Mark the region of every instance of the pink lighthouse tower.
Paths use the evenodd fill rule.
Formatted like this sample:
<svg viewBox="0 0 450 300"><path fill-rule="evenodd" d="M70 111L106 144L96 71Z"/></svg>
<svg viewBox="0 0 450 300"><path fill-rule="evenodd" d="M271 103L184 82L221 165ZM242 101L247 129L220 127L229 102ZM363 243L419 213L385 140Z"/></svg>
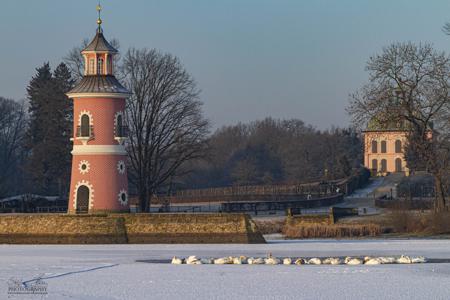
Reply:
<svg viewBox="0 0 450 300"><path fill-rule="evenodd" d="M96 35L90 43L81 53L84 58L84 75L82 79L72 90L67 93L68 97L73 99L74 109L73 120L74 120L71 181L68 208L68 213L129 212L127 174L125 161L127 156L124 145L127 129L124 125L125 103L130 92L120 84L114 75L114 57L117 53L116 49L110 45L103 35L100 14L101 9L100 4L97 8L99 13L98 24Z"/></svg>

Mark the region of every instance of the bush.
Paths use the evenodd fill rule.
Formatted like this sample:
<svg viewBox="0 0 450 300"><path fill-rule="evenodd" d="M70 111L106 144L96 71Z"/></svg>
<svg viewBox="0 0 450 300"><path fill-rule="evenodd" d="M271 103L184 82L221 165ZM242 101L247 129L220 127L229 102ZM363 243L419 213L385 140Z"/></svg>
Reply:
<svg viewBox="0 0 450 300"><path fill-rule="evenodd" d="M284 220L258 220L253 219L254 222L257 226L261 234L265 234L282 233L284 228L285 222Z"/></svg>
<svg viewBox="0 0 450 300"><path fill-rule="evenodd" d="M388 225L392 227L394 233L406 233L430 235L445 234L450 233L450 212L444 212L440 213L432 212L413 211L402 209L398 209L392 211L388 219Z"/></svg>
<svg viewBox="0 0 450 300"><path fill-rule="evenodd" d="M302 239L311 238L336 238L355 237L372 236L376 236L382 233L382 227L376 224L351 224L347 225L341 224L327 225L323 224L305 224L307 225L293 226L289 225L285 227L284 235L288 238L298 238Z"/></svg>

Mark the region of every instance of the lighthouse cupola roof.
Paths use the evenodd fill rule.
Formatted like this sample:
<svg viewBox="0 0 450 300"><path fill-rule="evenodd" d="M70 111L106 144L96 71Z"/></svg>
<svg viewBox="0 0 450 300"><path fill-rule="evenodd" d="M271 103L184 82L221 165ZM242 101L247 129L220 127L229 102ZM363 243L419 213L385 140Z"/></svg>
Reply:
<svg viewBox="0 0 450 300"><path fill-rule="evenodd" d="M98 27L96 31L96 34L92 41L83 49L81 53L84 54L90 52L100 52L105 53L105 52L114 54L118 52L106 39L103 34L102 22L101 15L102 8L99 3L97 6L98 16L97 23Z"/></svg>
<svg viewBox="0 0 450 300"><path fill-rule="evenodd" d="M81 52L84 59L84 75L80 82L68 93L68 97L90 97L99 94L107 94L116 97L130 96L130 92L115 78L114 74L115 56L118 52L105 38L103 34L101 14L102 7L98 4L97 8L98 14L96 35L93 39Z"/></svg>
<svg viewBox="0 0 450 300"><path fill-rule="evenodd" d="M102 28L98 28L95 36L91 42L82 51L83 54L89 52L106 52L114 54L119 52L106 40L101 29Z"/></svg>

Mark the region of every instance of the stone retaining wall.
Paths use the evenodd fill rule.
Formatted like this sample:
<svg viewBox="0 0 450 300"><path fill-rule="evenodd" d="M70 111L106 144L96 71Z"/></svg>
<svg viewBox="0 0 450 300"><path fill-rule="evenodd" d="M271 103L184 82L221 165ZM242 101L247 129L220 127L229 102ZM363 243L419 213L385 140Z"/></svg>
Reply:
<svg viewBox="0 0 450 300"><path fill-rule="evenodd" d="M249 216L245 214L115 214L93 215L39 214L12 214L10 215L0 215L0 243L23 244L103 244L126 243L265 243L264 239Z"/></svg>

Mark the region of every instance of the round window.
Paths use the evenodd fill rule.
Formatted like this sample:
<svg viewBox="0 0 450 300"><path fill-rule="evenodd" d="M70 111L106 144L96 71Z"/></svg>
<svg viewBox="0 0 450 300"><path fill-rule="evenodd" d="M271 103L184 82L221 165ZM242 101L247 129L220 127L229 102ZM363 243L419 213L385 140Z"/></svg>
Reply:
<svg viewBox="0 0 450 300"><path fill-rule="evenodd" d="M84 160L79 162L78 168L81 174L85 174L89 172L90 168L90 165L88 161L86 160Z"/></svg>
<svg viewBox="0 0 450 300"><path fill-rule="evenodd" d="M126 190L123 189L119 192L118 197L118 201L119 201L121 205L126 205L128 202L128 196Z"/></svg>

